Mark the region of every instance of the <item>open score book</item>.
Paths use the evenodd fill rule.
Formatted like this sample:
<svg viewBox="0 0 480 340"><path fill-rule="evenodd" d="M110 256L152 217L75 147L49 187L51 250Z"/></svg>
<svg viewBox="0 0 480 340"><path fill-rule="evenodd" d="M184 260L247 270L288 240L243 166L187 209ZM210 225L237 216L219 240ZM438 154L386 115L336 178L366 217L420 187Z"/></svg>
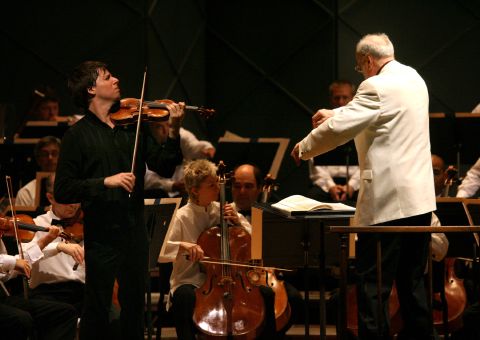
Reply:
<svg viewBox="0 0 480 340"><path fill-rule="evenodd" d="M293 212L304 212L322 210L347 211L354 212L355 208L342 203L330 203L322 202L300 195L292 195L278 202L271 205L271 207L281 210L290 214Z"/></svg>

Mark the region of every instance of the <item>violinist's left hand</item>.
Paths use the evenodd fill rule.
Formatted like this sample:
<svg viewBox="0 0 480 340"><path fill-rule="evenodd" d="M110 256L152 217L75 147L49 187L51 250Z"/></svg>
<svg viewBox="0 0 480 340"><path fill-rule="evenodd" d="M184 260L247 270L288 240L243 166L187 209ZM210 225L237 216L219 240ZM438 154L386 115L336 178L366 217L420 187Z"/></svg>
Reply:
<svg viewBox="0 0 480 340"><path fill-rule="evenodd" d="M37 241L37 244L42 251L49 243L50 243L57 238L60 233L60 229L58 227L54 226L50 226L47 234L41 238Z"/></svg>
<svg viewBox="0 0 480 340"><path fill-rule="evenodd" d="M185 109L185 104L184 102L180 102L178 103L171 103L167 104L167 108L168 108L170 114L169 117L169 123L170 127L169 132L169 137L173 139L175 139L179 138L179 131L184 117Z"/></svg>
<svg viewBox="0 0 480 340"><path fill-rule="evenodd" d="M224 209L224 218L229 222L234 225L240 225L240 219L237 212L230 203L226 203Z"/></svg>

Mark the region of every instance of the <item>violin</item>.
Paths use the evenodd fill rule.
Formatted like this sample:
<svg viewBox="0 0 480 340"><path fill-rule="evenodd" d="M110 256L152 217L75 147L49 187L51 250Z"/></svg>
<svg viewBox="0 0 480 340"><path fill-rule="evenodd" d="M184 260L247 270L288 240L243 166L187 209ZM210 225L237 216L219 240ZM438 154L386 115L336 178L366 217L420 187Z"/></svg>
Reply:
<svg viewBox="0 0 480 340"><path fill-rule="evenodd" d="M32 217L28 215L24 214L16 214L16 223L19 230L18 231L20 240L25 243L29 242L33 239L35 232L39 231L48 232L49 229L46 227L39 226L35 224ZM0 217L0 234L7 236L15 236L13 218L11 217ZM67 241L70 241L74 239L74 235L66 232L61 232L59 236L63 238Z"/></svg>
<svg viewBox="0 0 480 340"><path fill-rule="evenodd" d="M201 287L197 288L195 292L196 298L193 319L194 323L201 333L209 337L217 336L226 337L240 336L244 338L256 338L260 333L265 315L263 298L258 287L251 283L247 274L249 266L241 266L229 265L233 262L247 262L250 258L251 240L250 235L244 228L236 226L228 226L224 218L226 176L224 171L225 165L221 161L219 166L220 188L220 226L211 227L200 234L197 243L205 252L205 256L214 259L219 259L218 263L204 263L207 272L205 281Z"/></svg>
<svg viewBox="0 0 480 340"><path fill-rule="evenodd" d="M118 110L110 115L110 119L117 125L123 126L124 125L137 124L140 106L140 99L132 98L125 98L120 100L120 106ZM145 101L143 102L142 111L142 122L161 122L169 119L169 112L167 106L167 104L175 103L171 100L167 99L161 99L163 100ZM186 105L185 110L199 113L203 117L208 118L214 114L215 110L202 107Z"/></svg>
<svg viewBox="0 0 480 340"><path fill-rule="evenodd" d="M68 241L72 241L78 243L84 240L84 229L83 219L84 215L82 210L78 209L75 215L69 218L64 219L61 221L61 225L63 228L66 234L70 237Z"/></svg>

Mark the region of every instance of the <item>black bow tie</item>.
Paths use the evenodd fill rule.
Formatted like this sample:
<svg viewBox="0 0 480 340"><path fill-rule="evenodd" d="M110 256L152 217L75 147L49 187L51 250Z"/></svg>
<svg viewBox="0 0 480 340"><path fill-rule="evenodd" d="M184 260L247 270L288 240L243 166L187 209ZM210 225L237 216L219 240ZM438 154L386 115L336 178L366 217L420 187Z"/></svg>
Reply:
<svg viewBox="0 0 480 340"><path fill-rule="evenodd" d="M60 220L56 219L52 219L51 224L53 226L63 226L65 225L65 221Z"/></svg>

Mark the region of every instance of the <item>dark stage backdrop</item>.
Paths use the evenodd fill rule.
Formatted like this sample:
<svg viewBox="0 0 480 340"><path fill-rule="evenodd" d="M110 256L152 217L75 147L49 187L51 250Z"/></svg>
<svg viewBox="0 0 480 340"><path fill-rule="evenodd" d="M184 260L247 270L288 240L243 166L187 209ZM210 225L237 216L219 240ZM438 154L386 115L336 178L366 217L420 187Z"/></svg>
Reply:
<svg viewBox="0 0 480 340"><path fill-rule="evenodd" d="M0 104L11 104L3 124L8 136L20 124L28 107L31 94L36 87L46 83L55 88L61 99L62 115L76 113L65 86L66 76L74 66L87 59L99 59L107 62L112 72L121 79L123 97L139 97L144 67L149 66L146 99L166 98L216 108L219 114L207 122L193 114L186 117L185 126L200 137L214 142L227 130L245 137L287 137L291 139L290 148L309 131L311 113L327 104L327 86L334 78L348 78L359 84L362 77L353 70L355 44L362 35L373 32L387 32L395 45L397 59L416 68L426 81L430 91L430 112L469 112L480 100L477 83L479 74L480 1L416 0L389 1L381 0L348 1L296 0L147 0L45 1L2 1L0 5L0 73ZM309 184L306 164L298 168L286 157L279 172L280 196L306 192ZM451 155L452 144L437 146L435 152ZM2 173L7 168L2 157Z"/></svg>

